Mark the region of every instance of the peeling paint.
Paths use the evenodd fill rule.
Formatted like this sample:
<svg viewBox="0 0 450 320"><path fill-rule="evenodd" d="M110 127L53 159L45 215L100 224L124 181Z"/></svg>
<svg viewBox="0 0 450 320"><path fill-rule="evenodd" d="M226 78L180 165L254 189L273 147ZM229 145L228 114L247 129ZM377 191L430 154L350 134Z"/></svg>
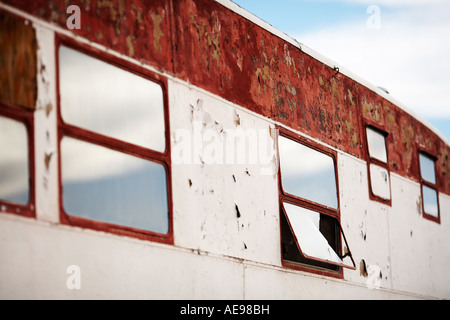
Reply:
<svg viewBox="0 0 450 320"><path fill-rule="evenodd" d="M128 35L126 39L127 44L128 48L129 52L128 50L128 55L131 57L135 56L134 55L134 46L132 40L132 36L130 35Z"/></svg>
<svg viewBox="0 0 450 320"><path fill-rule="evenodd" d="M234 110L233 118L234 118L233 120L236 126L239 126L240 124L240 118L237 112L235 111Z"/></svg>
<svg viewBox="0 0 450 320"><path fill-rule="evenodd" d="M401 140L406 149L405 153L405 157L407 158L411 155L413 142L414 140L414 130L410 124L408 124L406 120L403 120L402 124L401 125Z"/></svg>
<svg viewBox="0 0 450 320"><path fill-rule="evenodd" d="M364 115L371 118L375 121L379 123L381 120L381 104L373 104L364 99L363 102L363 111Z"/></svg>
<svg viewBox="0 0 450 320"><path fill-rule="evenodd" d="M417 211L419 215L422 215L422 198L420 195L416 201Z"/></svg>
<svg viewBox="0 0 450 320"><path fill-rule="evenodd" d="M237 204L235 204L236 216L238 218L242 217L241 216L241 213L240 212Z"/></svg>
<svg viewBox="0 0 450 320"><path fill-rule="evenodd" d="M337 81L334 79L332 79L332 91L334 96L339 100L341 99L341 94L339 89L339 85Z"/></svg>
<svg viewBox="0 0 450 320"><path fill-rule="evenodd" d="M348 93L348 95L350 102L352 106L355 106L355 103L353 99L353 95L351 91L349 90L351 89L347 89Z"/></svg>
<svg viewBox="0 0 450 320"><path fill-rule="evenodd" d="M90 1L80 1L84 9L82 28L70 32L163 71L268 118L272 119L359 158L365 157L362 139L364 124L375 124L389 133L389 170L417 181L418 166L413 147L418 144L437 155L440 162L436 173L446 177L450 169L447 160L450 147L424 125L395 105L368 88L302 51L302 50L214 1L198 0L169 1L165 0L143 1L106 0ZM51 2L40 0L31 2L3 0L7 4L65 28L67 2ZM437 181L440 191L450 194L450 178ZM39 101L39 106L45 110L47 101ZM44 70L40 76L45 76Z"/></svg>
<svg viewBox="0 0 450 320"><path fill-rule="evenodd" d="M153 12L151 15L151 18L153 22L153 36L154 40L153 45L156 50L161 54L162 48L160 41L160 40L164 35L163 31L161 29L161 23L163 19L160 15Z"/></svg>
<svg viewBox="0 0 450 320"><path fill-rule="evenodd" d="M45 107L45 112L47 117L48 117L53 109L53 105L49 102L48 102Z"/></svg>
<svg viewBox="0 0 450 320"><path fill-rule="evenodd" d="M364 277L367 277L368 275L366 263L364 259L361 259L360 264L360 275Z"/></svg>
<svg viewBox="0 0 450 320"><path fill-rule="evenodd" d="M44 158L45 167L48 171L50 167L50 162L54 153L55 152L46 152Z"/></svg>

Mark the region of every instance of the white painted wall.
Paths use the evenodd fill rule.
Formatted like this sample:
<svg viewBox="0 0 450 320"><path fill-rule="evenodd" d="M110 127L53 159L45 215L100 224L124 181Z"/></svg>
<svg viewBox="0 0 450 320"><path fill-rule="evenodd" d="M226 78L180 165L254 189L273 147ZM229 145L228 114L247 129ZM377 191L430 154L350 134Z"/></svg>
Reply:
<svg viewBox="0 0 450 320"><path fill-rule="evenodd" d="M179 246L278 265L280 264L280 235L278 217L278 192L276 171L272 170L272 163L240 164L236 161L226 162L226 141L238 130L265 134L264 139L272 141L269 127L274 127L267 122L238 109L233 108L230 104L175 81L169 81L169 97L171 121L173 159L178 157L177 153L184 140L179 138L177 132L184 130L190 134L184 137L190 137L203 144L203 154L199 147L192 151L191 161L174 160L172 164L175 244ZM225 148L223 164L218 164L212 158L208 160L208 146L215 142L208 140L208 133L215 133L216 137ZM197 142L192 141L192 150ZM237 205L240 215L239 219L236 209ZM269 170L266 175L264 170Z"/></svg>
<svg viewBox="0 0 450 320"><path fill-rule="evenodd" d="M359 266L360 262L363 258L367 266L371 266L372 270L381 271L381 279L367 277L360 276L360 268L355 272L345 272L345 279L355 283L366 284L374 283L385 289L401 292L414 292L421 295L448 298L450 294L450 275L445 266L450 260L449 227L449 196L440 193L441 213L441 225L423 218L422 213L420 190L420 184L391 173L392 207L369 199L366 163L353 157L339 153L339 175L341 199L341 222L354 257Z"/></svg>

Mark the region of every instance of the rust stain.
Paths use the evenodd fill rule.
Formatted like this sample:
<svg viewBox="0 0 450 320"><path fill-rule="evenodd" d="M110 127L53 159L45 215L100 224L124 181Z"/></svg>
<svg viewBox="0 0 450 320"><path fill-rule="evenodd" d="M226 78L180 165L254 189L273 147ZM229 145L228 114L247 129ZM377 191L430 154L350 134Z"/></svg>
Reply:
<svg viewBox="0 0 450 320"><path fill-rule="evenodd" d="M438 171L440 171L440 176L442 177L441 182L442 180L442 186L445 190L449 190L450 188L450 179L449 175L450 171L449 154L449 149L444 149L444 150L439 158L439 162L440 166L439 165Z"/></svg>
<svg viewBox="0 0 450 320"><path fill-rule="evenodd" d="M265 65L262 71L261 68L257 68L255 74L257 78L259 86L259 93L261 96L262 91L261 90L261 85L263 85L264 92L267 90L268 86L268 82L270 77L269 66Z"/></svg>
<svg viewBox="0 0 450 320"><path fill-rule="evenodd" d="M48 171L49 170L50 162L51 159L53 155L53 152L48 153L46 152L44 156L44 161L45 167Z"/></svg>
<svg viewBox="0 0 450 320"><path fill-rule="evenodd" d="M387 125L391 128L395 128L396 120L395 116L391 110L388 106L385 106L386 122Z"/></svg>
<svg viewBox="0 0 450 320"><path fill-rule="evenodd" d="M398 171L399 169L399 164L394 160L390 160L389 163L389 167L395 171Z"/></svg>
<svg viewBox="0 0 450 320"><path fill-rule="evenodd" d="M380 103L376 104L369 102L365 99L364 98L362 103L363 111L363 115L379 123L380 123L382 119L381 114L382 114L381 105Z"/></svg>
<svg viewBox="0 0 450 320"><path fill-rule="evenodd" d="M241 124L239 115L235 110L234 114L233 118L234 116L234 119L235 125L238 126Z"/></svg>
<svg viewBox="0 0 450 320"><path fill-rule="evenodd" d="M154 0L150 1L100 0L79 0L84 7L82 29L69 31L76 35L152 66L239 105L245 106L253 112L272 119L352 155L363 158L363 150L360 146L364 124L374 124L389 134L389 168L399 174L417 180L419 176L415 146L419 145L438 156L437 174L441 175L439 182L440 191L450 194L450 168L448 162L450 147L422 124L402 110L363 85L358 83L305 53L299 48L274 35L214 1L200 0ZM35 73L23 77L26 81L16 79L22 74L35 69L38 63L27 57L12 72L2 66L0 93L3 100L15 95L15 104L26 105L17 99L29 98L29 108L34 108L36 98ZM1 0L6 4L64 28L67 16L65 12L69 0L57 1L36 0L31 2L12 0ZM15 53L9 57L16 63L20 56ZM14 75L13 81L18 83L9 83L6 74ZM4 29L14 39L8 28L0 28L0 34ZM22 42L26 38L17 36ZM36 48L27 44L26 48Z"/></svg>
<svg viewBox="0 0 450 320"><path fill-rule="evenodd" d="M135 4L133 3L132 2L132 7L135 12L135 16L137 21L139 25L143 24L144 22L142 14L142 10L137 8Z"/></svg>
<svg viewBox="0 0 450 320"><path fill-rule="evenodd" d="M102 40L103 38L103 34L101 30L100 30L96 33L95 34L95 35L98 40Z"/></svg>
<svg viewBox="0 0 450 320"><path fill-rule="evenodd" d="M124 16L125 10L125 0L119 0L119 14L121 17Z"/></svg>
<svg viewBox="0 0 450 320"><path fill-rule="evenodd" d="M36 106L37 92L37 44L35 31L30 23L0 12L0 46L1 50L0 59L0 99L10 103L34 110Z"/></svg>
<svg viewBox="0 0 450 320"><path fill-rule="evenodd" d="M51 13L51 20L56 22L64 18L63 12L52 2L50 2L49 5Z"/></svg>
<svg viewBox="0 0 450 320"><path fill-rule="evenodd" d="M220 36L221 26L220 22L217 16L217 12L214 11L212 14L212 17L214 21L213 24L213 29L211 33L211 36L208 35L208 45L213 47L212 57L216 60L218 67L220 64L220 60L221 52L219 40Z"/></svg>
<svg viewBox="0 0 450 320"><path fill-rule="evenodd" d="M153 12L151 15L151 18L153 22L153 35L154 39L153 44L154 48L161 54L162 48L160 41L160 40L164 35L163 31L161 29L161 23L163 19L162 19L161 15L157 14Z"/></svg>
<svg viewBox="0 0 450 320"><path fill-rule="evenodd" d="M45 108L46 116L48 117L50 114L53 108L52 104L50 102L46 104Z"/></svg>
<svg viewBox="0 0 450 320"><path fill-rule="evenodd" d="M126 39L127 44L129 51L128 50L128 55L131 57L133 57L135 53L134 48L134 46L132 40L133 40L131 35L128 35Z"/></svg>
<svg viewBox="0 0 450 320"><path fill-rule="evenodd" d="M114 24L114 29L117 37L121 35L120 24L120 19L118 19L118 13L113 3L113 1L109 0L98 0L97 3L97 16L100 16L100 12L103 10L108 10L110 15L110 19Z"/></svg>
<svg viewBox="0 0 450 320"><path fill-rule="evenodd" d="M355 106L355 103L353 99L353 94L350 89L346 89L348 90L348 95L350 102L352 106Z"/></svg>
<svg viewBox="0 0 450 320"><path fill-rule="evenodd" d="M349 114L349 119L344 120L344 124L347 131L351 136L351 144L353 148L356 148L358 145L359 141L359 137L357 131L354 126L353 112L350 109Z"/></svg>
<svg viewBox="0 0 450 320"><path fill-rule="evenodd" d="M332 91L334 96L340 100L341 98L341 94L339 89L339 85L336 79L333 78L332 81Z"/></svg>
<svg viewBox="0 0 450 320"><path fill-rule="evenodd" d="M209 31L207 28L208 24L203 21L197 22L196 16L192 12L190 15L190 19L191 23L197 30L200 42L198 44L201 49L202 45L206 45L207 53L212 59L216 61L216 64L219 68L220 64L220 60L222 52L221 49L220 44L221 24L219 20L217 12L213 11L209 19L210 22L209 27ZM209 57L206 62L209 68Z"/></svg>
<svg viewBox="0 0 450 320"><path fill-rule="evenodd" d="M325 81L324 81L322 76L320 74L318 77L319 85L322 87L326 86L325 85Z"/></svg>
<svg viewBox="0 0 450 320"><path fill-rule="evenodd" d="M414 131L411 125L405 120L403 120L401 127L401 138L402 142L406 149L405 154L406 158L407 158L411 155L413 142L414 142Z"/></svg>

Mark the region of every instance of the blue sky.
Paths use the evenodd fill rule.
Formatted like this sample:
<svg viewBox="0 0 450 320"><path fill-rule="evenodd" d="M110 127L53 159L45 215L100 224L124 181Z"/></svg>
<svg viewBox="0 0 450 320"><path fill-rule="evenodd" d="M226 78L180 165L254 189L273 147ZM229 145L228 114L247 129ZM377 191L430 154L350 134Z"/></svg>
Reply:
<svg viewBox="0 0 450 320"><path fill-rule="evenodd" d="M439 130L450 142L450 17L450 1L445 0L278 0L232 0L243 8L314 50L333 60L338 64L373 84L386 88L395 99L404 104L407 108L426 120Z"/></svg>

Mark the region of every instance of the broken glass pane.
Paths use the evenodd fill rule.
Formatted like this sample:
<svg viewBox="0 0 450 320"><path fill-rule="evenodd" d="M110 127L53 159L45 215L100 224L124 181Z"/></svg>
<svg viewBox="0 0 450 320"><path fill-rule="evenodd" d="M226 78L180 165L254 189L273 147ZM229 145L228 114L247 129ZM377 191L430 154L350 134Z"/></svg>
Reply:
<svg viewBox="0 0 450 320"><path fill-rule="evenodd" d="M283 190L290 194L304 198L329 207L334 208L338 207L337 191L335 173L334 161L332 157L287 138L280 136L279 139L280 161L282 184Z"/></svg>
<svg viewBox="0 0 450 320"><path fill-rule="evenodd" d="M435 172L435 163L433 159L423 153L419 153L420 169L422 178L427 181L434 184L436 183Z"/></svg>
<svg viewBox="0 0 450 320"><path fill-rule="evenodd" d="M366 128L367 136L368 148L370 157L375 158L383 162L387 163L387 156L385 140L385 136L379 132L369 127Z"/></svg>
<svg viewBox="0 0 450 320"><path fill-rule="evenodd" d="M306 209L292 204L284 203L285 210L289 223L297 241L299 247L303 254L308 257L311 257L332 262L339 264L344 264L341 259L330 245L320 230L320 213Z"/></svg>
<svg viewBox="0 0 450 320"><path fill-rule="evenodd" d="M0 150L2 150L0 154L0 199L6 201L26 205L29 201L29 173L28 150L28 144L27 131L25 125L21 122L8 118L0 116Z"/></svg>
<svg viewBox="0 0 450 320"><path fill-rule="evenodd" d="M61 46L59 50L59 69L61 110L63 119L67 123L111 137L161 152L165 151L165 131L163 93L160 85L142 77L67 47Z"/></svg>
<svg viewBox="0 0 450 320"><path fill-rule="evenodd" d="M165 168L160 164L119 152L103 147L75 139L64 137L61 143L61 161L62 171L63 201L65 210L69 215L125 226L166 234L169 227L166 176Z"/></svg>
<svg viewBox="0 0 450 320"><path fill-rule="evenodd" d="M425 185L422 186L423 201L424 209L425 213L431 215L435 217L439 217L438 200L437 191Z"/></svg>

